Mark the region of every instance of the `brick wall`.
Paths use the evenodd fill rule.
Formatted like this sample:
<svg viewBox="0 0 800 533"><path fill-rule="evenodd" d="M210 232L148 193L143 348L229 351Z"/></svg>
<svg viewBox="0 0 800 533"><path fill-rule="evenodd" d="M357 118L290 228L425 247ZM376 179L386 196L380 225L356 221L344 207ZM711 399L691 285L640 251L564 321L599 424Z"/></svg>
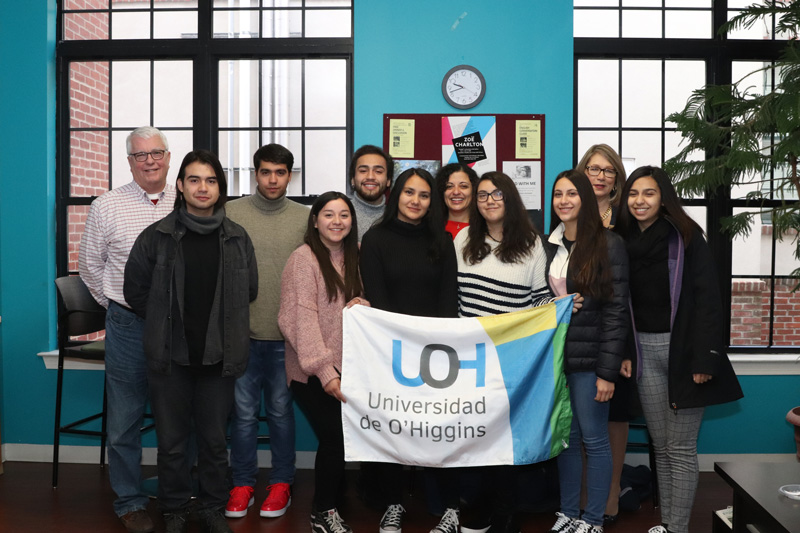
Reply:
<svg viewBox="0 0 800 533"><path fill-rule="evenodd" d="M733 281L732 286L731 315L731 346L765 346L769 341L769 312L770 284L763 280L748 280L746 281ZM797 281L790 280L775 280L775 292L773 346L800 346L800 292L791 292Z"/></svg>
<svg viewBox="0 0 800 533"><path fill-rule="evenodd" d="M776 280L775 287L774 330L773 339L774 345L789 346L793 345L800 346L800 291L792 293L792 290L796 284L796 280Z"/></svg>
<svg viewBox="0 0 800 533"><path fill-rule="evenodd" d="M70 66L70 84L69 88L70 128L109 128L109 64L105 62L72 62ZM70 197L86 197L99 196L108 190L110 169L109 160L109 131L79 131L71 132L70 145ZM78 248L88 208L84 206L71 206L68 215L68 267L71 272L77 270Z"/></svg>

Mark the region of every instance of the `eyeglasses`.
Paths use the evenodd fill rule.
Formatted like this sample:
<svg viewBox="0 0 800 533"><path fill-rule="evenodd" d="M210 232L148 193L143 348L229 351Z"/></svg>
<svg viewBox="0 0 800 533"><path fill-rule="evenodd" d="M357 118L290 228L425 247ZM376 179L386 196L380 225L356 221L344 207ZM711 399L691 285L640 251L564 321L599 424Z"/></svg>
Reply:
<svg viewBox="0 0 800 533"><path fill-rule="evenodd" d="M490 195L495 201L502 201L504 197L503 192L498 189L494 189L491 193L484 191L479 191L477 194L477 202L487 202Z"/></svg>
<svg viewBox="0 0 800 533"><path fill-rule="evenodd" d="M599 175L602 172L606 178L614 178L618 172L612 168L608 168L604 169L596 166L587 166L586 169L589 175L595 177Z"/></svg>
<svg viewBox="0 0 800 533"><path fill-rule="evenodd" d="M139 162L143 162L147 161L149 155L154 161L163 159L166 153L166 150L154 150L150 152L140 152L129 154L129 157L133 157L135 161Z"/></svg>

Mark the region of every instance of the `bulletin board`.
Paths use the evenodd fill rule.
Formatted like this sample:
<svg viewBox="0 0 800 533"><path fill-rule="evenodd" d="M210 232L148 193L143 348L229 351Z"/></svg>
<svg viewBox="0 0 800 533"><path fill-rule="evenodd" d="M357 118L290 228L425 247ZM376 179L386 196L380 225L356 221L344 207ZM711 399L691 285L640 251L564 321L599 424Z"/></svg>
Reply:
<svg viewBox="0 0 800 533"><path fill-rule="evenodd" d="M383 128L383 147L395 160L395 175L406 168L423 167L435 174L441 166L459 161L470 165L479 176L490 171L500 171L510 176L515 183L532 220L541 230L544 224L545 128L545 114L385 114Z"/></svg>

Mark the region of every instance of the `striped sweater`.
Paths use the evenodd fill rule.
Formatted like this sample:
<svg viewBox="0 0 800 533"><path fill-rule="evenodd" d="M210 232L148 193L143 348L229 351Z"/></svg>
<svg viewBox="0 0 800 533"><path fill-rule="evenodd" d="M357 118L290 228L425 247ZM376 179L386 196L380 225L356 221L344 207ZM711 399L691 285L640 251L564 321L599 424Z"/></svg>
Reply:
<svg viewBox="0 0 800 533"><path fill-rule="evenodd" d="M461 231L454 240L458 264L458 288L459 316L464 317L486 316L522 310L550 303L554 299L545 278L546 256L542 239L538 238L532 253L520 263L502 263L493 252L499 245L487 236L486 240L492 248L492 252L479 263L472 265L464 260L463 253L469 232Z"/></svg>

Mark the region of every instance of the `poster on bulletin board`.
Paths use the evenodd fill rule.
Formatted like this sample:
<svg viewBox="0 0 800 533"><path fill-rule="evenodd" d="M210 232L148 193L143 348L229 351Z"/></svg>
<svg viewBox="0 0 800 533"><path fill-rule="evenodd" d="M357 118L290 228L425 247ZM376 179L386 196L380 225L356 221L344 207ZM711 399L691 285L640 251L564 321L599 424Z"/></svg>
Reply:
<svg viewBox="0 0 800 533"><path fill-rule="evenodd" d="M544 114L477 114L473 115L443 114L385 114L383 147L395 160L395 176L407 168L422 167L434 174L444 165L457 162L469 165L480 176L489 171L500 171L506 174L515 182L526 208L534 221L542 230L544 220L543 203L545 162L544 158L545 118Z"/></svg>
<svg viewBox="0 0 800 533"><path fill-rule="evenodd" d="M497 170L496 165L496 120L494 116L468 116L460 115L443 117L441 121L442 143L442 165L458 162L469 165L479 176L484 173Z"/></svg>

